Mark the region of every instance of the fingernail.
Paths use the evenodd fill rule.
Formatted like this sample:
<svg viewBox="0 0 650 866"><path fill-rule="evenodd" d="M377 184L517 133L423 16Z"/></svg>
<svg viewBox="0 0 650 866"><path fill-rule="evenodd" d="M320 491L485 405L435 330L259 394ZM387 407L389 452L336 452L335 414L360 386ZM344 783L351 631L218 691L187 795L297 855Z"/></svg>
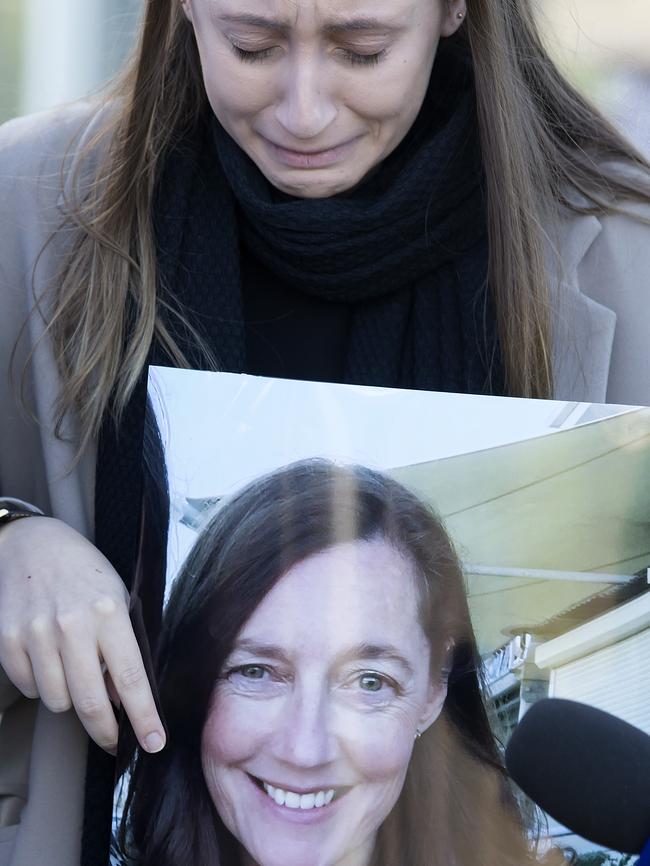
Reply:
<svg viewBox="0 0 650 866"><path fill-rule="evenodd" d="M156 753L162 750L165 744L163 737L157 732L152 732L145 739L145 747L148 752L152 753Z"/></svg>

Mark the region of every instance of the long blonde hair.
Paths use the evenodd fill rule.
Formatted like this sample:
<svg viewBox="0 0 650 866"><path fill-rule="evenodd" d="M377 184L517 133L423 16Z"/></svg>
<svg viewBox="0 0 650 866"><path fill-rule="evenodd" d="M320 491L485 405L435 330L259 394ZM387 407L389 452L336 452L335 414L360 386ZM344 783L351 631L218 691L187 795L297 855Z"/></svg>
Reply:
<svg viewBox="0 0 650 866"><path fill-rule="evenodd" d="M110 93L114 107L111 120L87 146L87 157L102 151L94 185L72 184L78 190L70 208L78 240L55 287L49 327L63 383L58 405L57 434L68 409L80 414L82 436L79 453L96 433L107 410L118 420L144 366L152 339L156 336L175 364L185 366L185 360L164 326L156 286L156 260L152 216L153 193L162 162L172 143L197 127L209 110L193 31L177 0L149 0L136 53ZM508 393L531 398L552 395L550 344L549 278L545 261L543 225L564 205L574 212L599 214L618 209L627 199L650 199L650 165L567 83L550 60L538 34L530 0L467 0L468 18L453 39L464 40L471 54L475 71L479 125L486 182L489 241L489 283L493 293ZM615 163L621 161L645 171L649 180L645 190ZM566 199L568 191L581 193L583 205ZM134 311L131 322L126 319L129 306Z"/></svg>

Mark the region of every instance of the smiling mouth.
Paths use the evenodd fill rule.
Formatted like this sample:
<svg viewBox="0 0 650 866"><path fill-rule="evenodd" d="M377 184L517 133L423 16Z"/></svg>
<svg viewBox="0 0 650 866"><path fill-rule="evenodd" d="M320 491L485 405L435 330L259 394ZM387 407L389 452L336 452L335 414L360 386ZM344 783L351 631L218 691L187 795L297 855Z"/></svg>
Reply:
<svg viewBox="0 0 650 866"><path fill-rule="evenodd" d="M252 781L271 799L278 805L291 809L304 811L323 808L342 796L350 789L349 787L316 789L305 794L274 786L263 780L249 774Z"/></svg>

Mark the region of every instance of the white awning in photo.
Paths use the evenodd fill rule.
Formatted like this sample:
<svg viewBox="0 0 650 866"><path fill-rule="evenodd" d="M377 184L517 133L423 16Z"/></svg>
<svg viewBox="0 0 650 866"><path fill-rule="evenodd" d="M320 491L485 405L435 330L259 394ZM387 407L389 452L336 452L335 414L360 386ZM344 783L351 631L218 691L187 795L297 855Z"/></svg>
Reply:
<svg viewBox="0 0 650 866"><path fill-rule="evenodd" d="M472 453L394 469L390 473L434 507L444 520L465 566L470 607L482 654L501 646L511 633L532 632L549 620L620 583L628 583L636 573L650 566L650 409L637 409L549 435ZM618 602L612 592L612 606Z"/></svg>

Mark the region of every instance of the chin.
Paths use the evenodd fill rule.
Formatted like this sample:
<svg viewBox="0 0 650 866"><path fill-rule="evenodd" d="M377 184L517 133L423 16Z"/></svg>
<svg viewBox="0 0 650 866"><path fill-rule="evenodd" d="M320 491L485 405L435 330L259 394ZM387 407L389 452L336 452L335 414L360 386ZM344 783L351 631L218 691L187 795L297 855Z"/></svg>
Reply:
<svg viewBox="0 0 650 866"><path fill-rule="evenodd" d="M256 852L245 850L248 857L243 858L245 864L259 866L345 866L349 864L368 862L370 858L370 849L365 845L347 850L330 849L325 842L306 842L302 844L297 843L295 839L288 838L284 840L277 839L273 842L267 837L264 841L263 849Z"/></svg>
<svg viewBox="0 0 650 866"><path fill-rule="evenodd" d="M314 171L314 177L310 177L307 172L303 172L304 177L300 177L297 172L295 177L279 177L266 174L267 179L275 188L288 195L300 198L311 199L320 199L327 198L351 191L359 184L362 178L327 178L324 171L321 177L317 178Z"/></svg>
<svg viewBox="0 0 650 866"><path fill-rule="evenodd" d="M328 862L313 845L303 847L289 844L282 846L273 845L267 840L264 850L254 854L247 852L249 859L245 858L244 862L252 866L251 861L257 866L335 866L335 861Z"/></svg>
<svg viewBox="0 0 650 866"><path fill-rule="evenodd" d="M331 197L351 191L371 172L365 169L360 170L344 164L318 169L293 169L279 170L276 165L268 164L266 160L251 156L257 167L271 185L284 194L299 198L310 199L322 199Z"/></svg>

